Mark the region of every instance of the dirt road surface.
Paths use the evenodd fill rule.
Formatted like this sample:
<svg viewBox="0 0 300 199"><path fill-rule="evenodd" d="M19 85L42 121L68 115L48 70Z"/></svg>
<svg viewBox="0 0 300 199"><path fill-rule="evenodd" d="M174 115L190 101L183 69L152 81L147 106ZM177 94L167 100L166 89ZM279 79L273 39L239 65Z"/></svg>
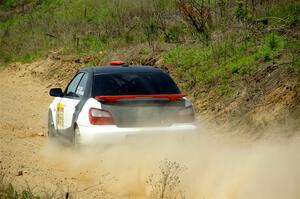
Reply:
<svg viewBox="0 0 300 199"><path fill-rule="evenodd" d="M220 140L219 136L207 136L207 134L216 135L208 130L203 133L196 145L191 144L180 146L169 143L159 147L142 143L138 149L126 146L112 148L109 152L93 150L82 154L76 154L69 149L49 145L47 139L47 116L48 106L52 99L48 95L49 85L32 76L25 67L11 67L0 70L0 162L1 170L19 189L30 187L34 192L44 195L54 195L61 198L67 192L78 198L145 198L158 192L157 187L147 181L147 177L156 172L160 173L157 166L160 159L167 158L177 161L186 168L181 178L181 184L178 193L191 199L206 198L279 198L292 199L300 198L300 140L298 136L292 139L271 139L249 142L244 139L232 141L226 136Z"/></svg>
<svg viewBox="0 0 300 199"><path fill-rule="evenodd" d="M0 165L3 171L20 189L25 188L29 185L34 192L42 193L47 189L48 194L53 194L59 196L67 192L80 191L80 193L76 193L77 196L86 195L86 192L92 198L94 194L103 196L100 183L94 182L90 184L84 180L86 170L78 170L79 174L73 175L68 168L64 168L65 160L61 159L57 164L51 160L52 154L48 153L47 129L47 114L48 106L51 100L48 94L49 88L37 79L33 78L26 70L16 70L14 67L9 69L1 70L0 75L0 89L1 93L0 110L1 115L0 120ZM78 178L81 178L82 184L78 183ZM62 153L58 150L53 153Z"/></svg>

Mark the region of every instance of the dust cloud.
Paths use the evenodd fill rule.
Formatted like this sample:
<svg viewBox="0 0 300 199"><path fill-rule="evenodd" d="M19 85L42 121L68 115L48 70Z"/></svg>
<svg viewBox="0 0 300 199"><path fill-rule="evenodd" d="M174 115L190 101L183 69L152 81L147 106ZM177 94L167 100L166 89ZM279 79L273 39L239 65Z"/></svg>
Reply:
<svg viewBox="0 0 300 199"><path fill-rule="evenodd" d="M180 179L177 183L176 188L181 195L175 198L199 199L204 198L208 199L231 198L255 199L282 198L289 199L300 198L300 136L295 136L291 138L267 136L256 140L249 140L240 135L222 133L218 131L205 128L200 128L196 135L183 137L162 139L157 136L137 137L132 140L127 140L123 143L102 147L90 148L77 152L61 146L49 145L42 152L47 162L57 169L61 170L69 177L73 178L84 187L101 184L101 188L106 192L113 193L121 197L140 198L151 198L157 187L145 182L151 175L159 174L161 169L160 164L165 159L175 162L185 168L176 174Z"/></svg>

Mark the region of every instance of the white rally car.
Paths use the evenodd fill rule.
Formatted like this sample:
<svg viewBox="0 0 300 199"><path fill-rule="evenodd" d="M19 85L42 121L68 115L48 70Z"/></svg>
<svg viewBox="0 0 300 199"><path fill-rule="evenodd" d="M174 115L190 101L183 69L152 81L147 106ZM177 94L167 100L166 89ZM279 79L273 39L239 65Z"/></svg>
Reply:
<svg viewBox="0 0 300 199"><path fill-rule="evenodd" d="M63 92L61 88L52 88L49 94L55 98L49 107L48 120L48 134L49 138L63 138L76 146L95 143L114 143L118 141L126 139L131 136L136 136L150 134L170 135L180 133L184 134L193 132L196 128L194 121L194 111L191 102L180 91L169 75L162 70L156 67L146 66L129 66L120 61L113 61L110 66L90 67L81 69L76 74Z"/></svg>

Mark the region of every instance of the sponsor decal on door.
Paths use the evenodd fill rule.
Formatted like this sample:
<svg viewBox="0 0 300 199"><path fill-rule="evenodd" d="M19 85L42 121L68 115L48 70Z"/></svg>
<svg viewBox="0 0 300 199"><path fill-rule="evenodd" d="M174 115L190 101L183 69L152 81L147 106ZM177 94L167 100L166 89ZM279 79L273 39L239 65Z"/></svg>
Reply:
<svg viewBox="0 0 300 199"><path fill-rule="evenodd" d="M57 118L56 116L57 120L57 128L61 129L62 127L63 129L64 123L64 104L58 103L57 106Z"/></svg>

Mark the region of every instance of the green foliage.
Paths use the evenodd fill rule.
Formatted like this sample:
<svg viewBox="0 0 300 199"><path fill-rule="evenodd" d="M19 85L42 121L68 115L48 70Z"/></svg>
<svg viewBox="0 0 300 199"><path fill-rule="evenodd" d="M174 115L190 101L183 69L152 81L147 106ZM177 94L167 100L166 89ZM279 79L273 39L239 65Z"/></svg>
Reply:
<svg viewBox="0 0 300 199"><path fill-rule="evenodd" d="M79 45L77 50L79 51L77 52L98 52L104 49L104 45L103 42L100 37L98 37L93 35L89 35L79 39Z"/></svg>
<svg viewBox="0 0 300 199"><path fill-rule="evenodd" d="M274 33L269 34L259 41L254 41L253 37L246 32L241 32L239 33L232 33L228 38L203 48L187 47L183 47L179 46L171 50L164 55L164 63L175 66L178 75L186 87L189 87L196 83L207 85L215 90L222 95L227 95L233 92L233 85L230 85L232 81L241 81L245 75L251 75L257 66L257 62L262 61L269 61L284 49L286 38ZM256 46L256 42L260 42L260 46ZM242 40L239 42L235 42L238 40Z"/></svg>
<svg viewBox="0 0 300 199"><path fill-rule="evenodd" d="M156 36L159 31L159 27L157 21L156 22L155 18L150 18L149 22L146 24L146 28L148 37L151 37Z"/></svg>
<svg viewBox="0 0 300 199"><path fill-rule="evenodd" d="M262 57L264 62L267 62L271 60L271 57L270 50L266 49L262 51Z"/></svg>
<svg viewBox="0 0 300 199"><path fill-rule="evenodd" d="M11 8L16 6L17 4L17 0L4 0L3 3L3 5L7 8Z"/></svg>
<svg viewBox="0 0 300 199"><path fill-rule="evenodd" d="M259 53L265 62L272 60L276 55L282 51L285 46L286 40L284 37L279 35L275 33L270 33L266 35L263 42L263 45Z"/></svg>
<svg viewBox="0 0 300 199"><path fill-rule="evenodd" d="M246 19L247 15L247 11L246 4L245 0L236 0L236 6L234 10L234 15L237 19L241 21L245 19Z"/></svg>
<svg viewBox="0 0 300 199"><path fill-rule="evenodd" d="M286 38L285 43L285 47L291 49L291 50L296 52L296 51L300 49L300 40L297 38Z"/></svg>
<svg viewBox="0 0 300 199"><path fill-rule="evenodd" d="M180 40L181 31L181 27L175 26L167 28L161 33L160 37L163 42L170 43L178 43Z"/></svg>
<svg viewBox="0 0 300 199"><path fill-rule="evenodd" d="M149 45L152 49L154 52L156 48L156 46L155 41L159 38L160 30L157 19L153 17L151 17L145 22L144 26L145 26L146 39Z"/></svg>
<svg viewBox="0 0 300 199"><path fill-rule="evenodd" d="M36 2L34 9L30 12L8 18L8 20L0 22L0 61L10 62L21 58L25 60L35 60L30 55L40 55L52 49L63 48L65 53L96 53L100 50L147 42L154 50L159 40L168 43L183 43L186 39L190 40L194 39L198 43L204 43L207 47L211 46L213 35L210 31L203 34L197 34L178 17L178 5L176 1L162 0L148 0L138 1L127 0L117 1L99 0L100 1L88 0L84 1L80 0L71 1L57 0L45 0L41 1L31 0L26 0L26 2ZM244 0L237 0L234 11L237 19L242 20L247 16L247 12ZM274 8L270 13L280 16L280 13L290 13L292 7L287 5L286 8ZM228 47L221 47L219 49L214 48L215 59L219 60L217 51L220 49L219 57L228 57L227 52L220 52ZM214 6L214 2L195 0L199 5ZM11 5L15 2L20 2L15 0L6 0L5 2ZM223 5L228 7L227 1L222 1ZM291 13L298 13L297 9ZM268 60L268 54L264 57Z"/></svg>
<svg viewBox="0 0 300 199"><path fill-rule="evenodd" d="M273 6L267 16L271 17L275 17L273 20L274 23L279 24L283 24L281 23L291 26L293 26L299 23L300 17L300 3L298 2L294 2L292 3L288 2L286 3Z"/></svg>
<svg viewBox="0 0 300 199"><path fill-rule="evenodd" d="M0 198L22 199L41 199L41 197L37 195L34 194L29 188L25 189L22 191L17 191L11 182L10 183L8 179L5 175L1 167L0 170Z"/></svg>
<svg viewBox="0 0 300 199"><path fill-rule="evenodd" d="M40 57L40 54L38 53L30 53L26 54L23 56L19 58L17 58L17 61L26 62L32 62L36 60Z"/></svg>
<svg viewBox="0 0 300 199"><path fill-rule="evenodd" d="M28 191L29 190L25 190L23 191L22 191L19 197L21 199L40 199L40 197L39 196L35 196L30 190Z"/></svg>
<svg viewBox="0 0 300 199"><path fill-rule="evenodd" d="M1 2L0 0L0 5L1 7L1 3L4 7L4 8L8 9L12 9L19 5L24 4L33 3L37 1L38 0L2 0Z"/></svg>
<svg viewBox="0 0 300 199"><path fill-rule="evenodd" d="M90 61L88 64L87 62L87 66L94 67L92 66L97 66L97 61L95 60Z"/></svg>
<svg viewBox="0 0 300 199"><path fill-rule="evenodd" d="M206 14L213 14L211 29L201 34L196 33L194 29L185 23L179 12L178 1L162 0L144 0L140 1L124 0L97 0L76 0L72 1L58 0L45 0L41 1L27 0L25 2L36 2L33 9L29 12L7 18L7 20L0 21L0 61L9 62L17 61L28 62L33 61L46 52L53 49L61 49L65 53L91 54L100 59L92 61L89 65L100 63L103 51L109 52L114 49L147 42L151 48L141 49L139 55L149 55L156 49L167 49L172 46L170 50L163 55L164 63L174 66L179 79L184 86L189 87L199 84L208 86L222 95L228 95L234 91L234 81L241 81L253 73L260 61L266 62L274 60L285 50L289 50L293 61L292 66L298 67L297 59L299 43L295 41L287 42L287 37L275 32L266 34L267 30L255 30L247 23L247 30L242 27L234 30L231 25L237 25L233 18L244 22L248 21L248 15L256 19L255 13L251 12L250 1L247 6L245 0L238 0L234 2L223 0L218 2L195 0L190 1L201 7L203 16L197 16L204 19ZM289 1L285 3L273 3L263 17L267 18L271 25L276 24L293 26L299 23L299 8L300 2ZM16 0L6 0L2 2L12 7L20 2ZM210 13L206 13L206 8L210 8ZM176 43L176 47L167 43ZM256 8L256 12L263 8Z"/></svg>
<svg viewBox="0 0 300 199"><path fill-rule="evenodd" d="M148 49L142 48L141 50L140 48L139 55L148 55L152 52Z"/></svg>
<svg viewBox="0 0 300 199"><path fill-rule="evenodd" d="M281 50L284 46L284 39L283 37L278 35L274 33L269 33L271 34L266 35L265 39L265 43L266 47L270 49L272 51L276 51Z"/></svg>
<svg viewBox="0 0 300 199"><path fill-rule="evenodd" d="M300 76L300 57L299 57L296 62L296 70L299 76Z"/></svg>
<svg viewBox="0 0 300 199"><path fill-rule="evenodd" d="M3 62L5 63L9 63L13 61L13 60L12 56L5 54L7 55L2 55Z"/></svg>
<svg viewBox="0 0 300 199"><path fill-rule="evenodd" d="M233 88L228 84L220 84L222 85L218 85L217 88L217 92L221 94L222 95L228 95L233 92Z"/></svg>
<svg viewBox="0 0 300 199"><path fill-rule="evenodd" d="M288 66L288 70L291 71L295 69L298 75L300 76L300 58L299 54L300 44L300 40L296 38L288 38L285 43L286 48L289 50L288 57L289 55L289 59L293 62Z"/></svg>
<svg viewBox="0 0 300 199"><path fill-rule="evenodd" d="M3 199L39 199L43 198L47 199L58 198L72 198L69 193L67 193L69 197L66 197L66 193L62 191L56 191L44 190L42 194L44 196L41 196L37 194L27 185L27 187L20 187L16 188L14 184L15 181L13 176L9 175L7 175L7 171L3 169L3 168L0 164L0 198Z"/></svg>
<svg viewBox="0 0 300 199"><path fill-rule="evenodd" d="M28 1L36 2L33 9L29 12L7 18L8 19L0 22L0 55L1 53L0 61L4 61L9 62L14 60L18 57L24 57L28 54L34 54L52 49L63 48L65 53L93 53L103 48L112 48L116 46L120 47L148 41L151 46L154 46L155 41L159 39L161 33L165 28L164 40L168 42L175 42L178 38L178 29L174 28L167 29L167 19L177 11L176 4L174 1L164 0L148 0L138 1L127 0L117 1L99 0L100 1L88 0L84 1L80 0L73 1L55 0L45 0L41 1L27 0ZM11 4L18 1L8 0L6 2Z"/></svg>
<svg viewBox="0 0 300 199"><path fill-rule="evenodd" d="M220 12L221 16L223 16L226 10L226 8L227 0L220 0L219 3L220 8Z"/></svg>

